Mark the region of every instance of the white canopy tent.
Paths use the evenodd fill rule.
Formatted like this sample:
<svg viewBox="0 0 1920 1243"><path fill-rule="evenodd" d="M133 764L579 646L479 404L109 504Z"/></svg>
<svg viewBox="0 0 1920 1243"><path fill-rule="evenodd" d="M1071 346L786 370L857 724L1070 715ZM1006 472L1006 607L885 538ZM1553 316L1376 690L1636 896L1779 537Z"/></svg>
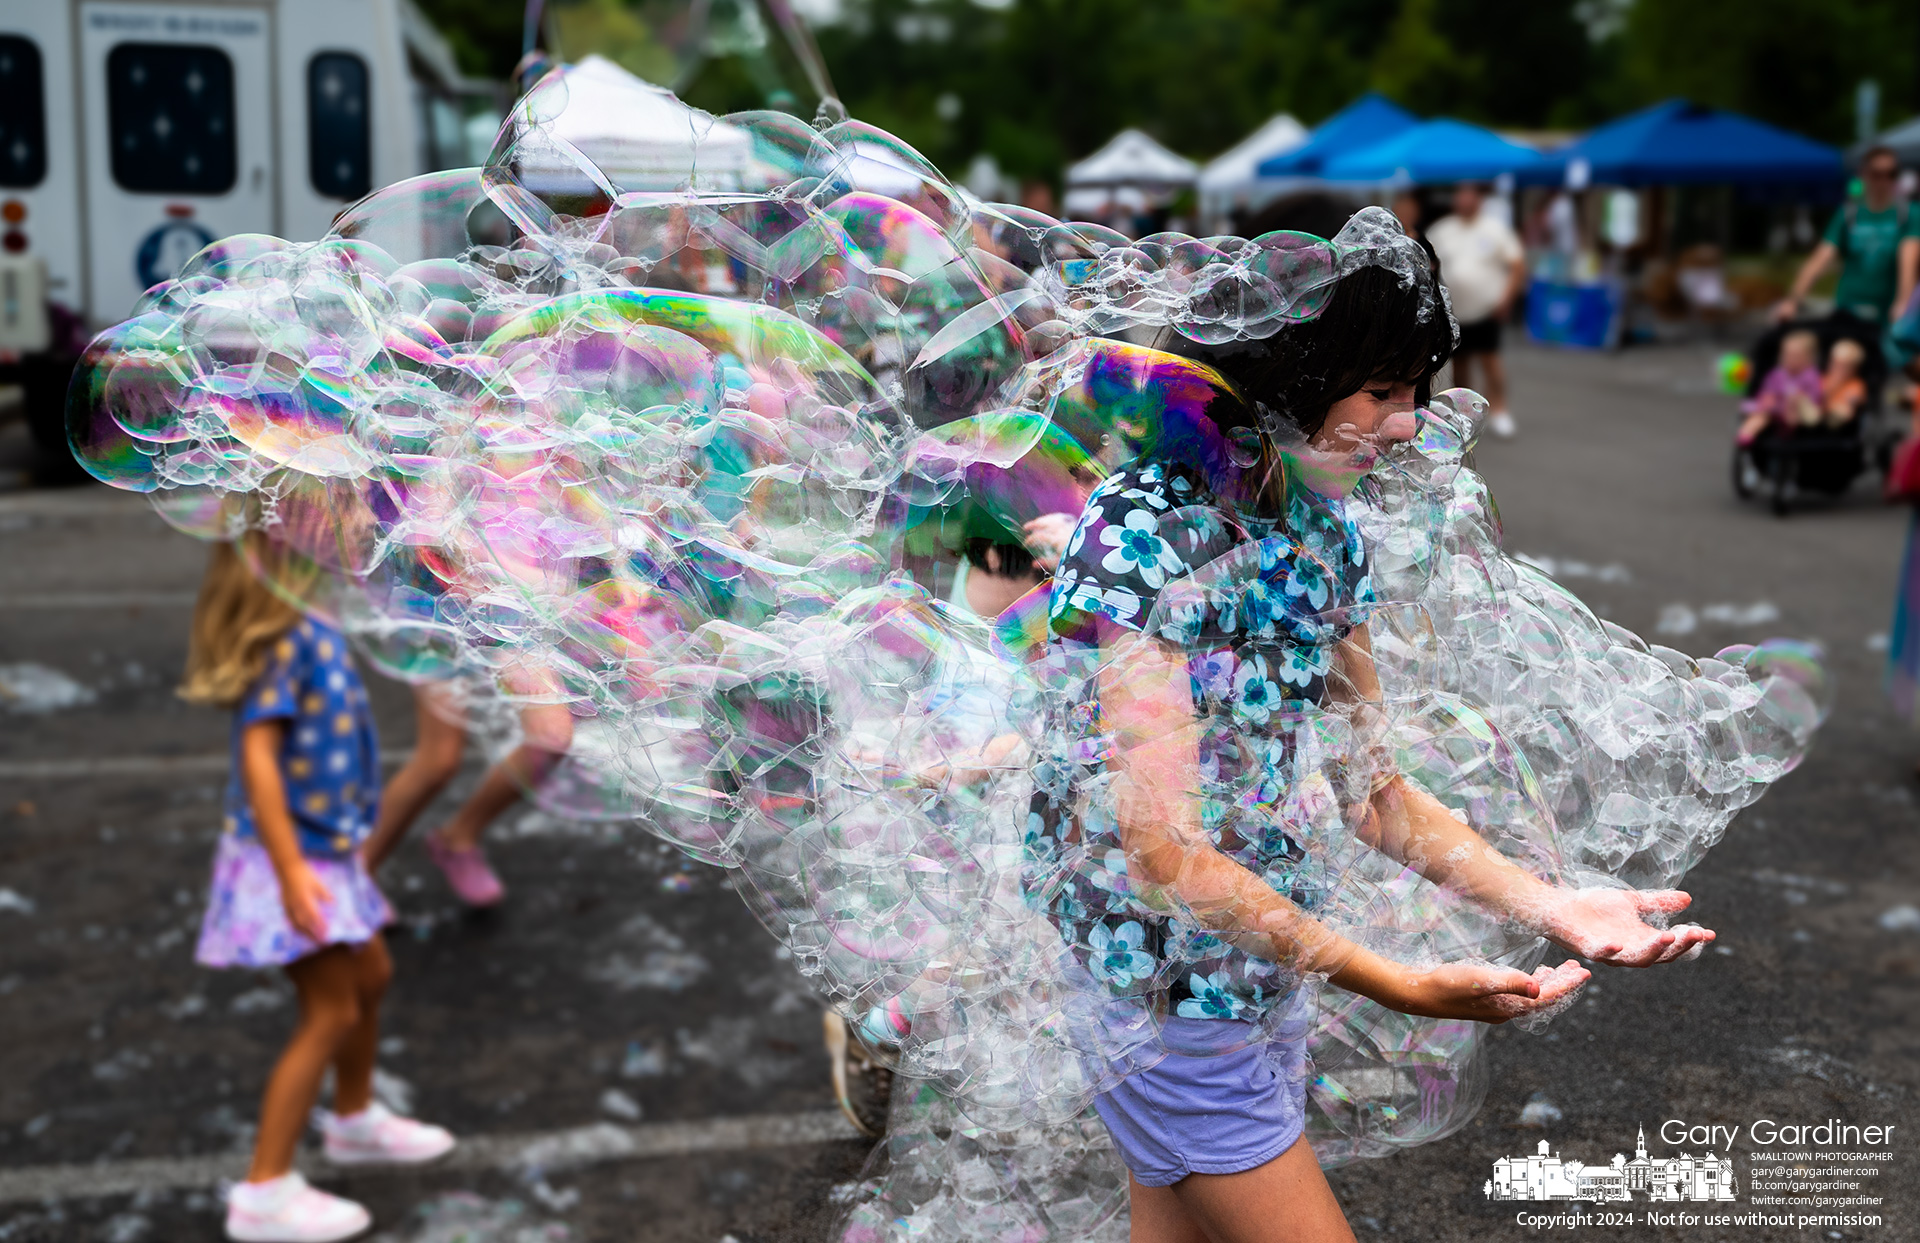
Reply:
<svg viewBox="0 0 1920 1243"><path fill-rule="evenodd" d="M1195 183L1199 167L1137 129L1125 129L1091 155L1067 168L1064 209L1070 215L1097 215L1116 208L1135 212L1164 201Z"/></svg>
<svg viewBox="0 0 1920 1243"><path fill-rule="evenodd" d="M1125 185L1182 188L1194 184L1199 169L1194 162L1176 154L1140 130L1128 128L1117 134L1095 153L1067 168L1066 183L1069 187L1095 186L1106 187Z"/></svg>
<svg viewBox="0 0 1920 1243"><path fill-rule="evenodd" d="M751 135L689 105L596 53L565 69L566 105L548 125L549 131L587 156L620 191L673 190L693 182L705 190L737 189L748 183L755 161ZM561 149L534 136L524 140L517 157L522 177L534 188L574 186L586 177Z"/></svg>
<svg viewBox="0 0 1920 1243"><path fill-rule="evenodd" d="M1920 166L1920 118L1915 118L1877 135L1870 143L1856 146L1849 154L1857 159L1869 145L1884 145L1896 151L1902 164L1911 167Z"/></svg>
<svg viewBox="0 0 1920 1243"><path fill-rule="evenodd" d="M1202 227L1211 228L1235 211L1251 211L1282 195L1305 185L1309 179L1262 177L1257 172L1259 163L1303 145L1311 132L1289 113L1277 114L1237 144L1205 165L1196 178Z"/></svg>

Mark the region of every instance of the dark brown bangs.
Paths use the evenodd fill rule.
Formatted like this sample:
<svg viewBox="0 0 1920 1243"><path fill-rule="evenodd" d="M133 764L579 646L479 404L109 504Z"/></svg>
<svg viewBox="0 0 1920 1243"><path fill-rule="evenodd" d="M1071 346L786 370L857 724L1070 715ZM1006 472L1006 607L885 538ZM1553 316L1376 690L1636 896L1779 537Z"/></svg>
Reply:
<svg viewBox="0 0 1920 1243"><path fill-rule="evenodd" d="M1318 432L1332 405L1383 377L1414 383L1419 402L1427 402L1432 378L1449 359L1454 347L1452 323L1443 309L1431 271L1420 271L1408 280L1389 268L1369 264L1342 277L1318 318L1286 327L1267 340L1206 346L1177 337L1161 346L1214 366L1251 401L1267 406L1309 437Z"/></svg>

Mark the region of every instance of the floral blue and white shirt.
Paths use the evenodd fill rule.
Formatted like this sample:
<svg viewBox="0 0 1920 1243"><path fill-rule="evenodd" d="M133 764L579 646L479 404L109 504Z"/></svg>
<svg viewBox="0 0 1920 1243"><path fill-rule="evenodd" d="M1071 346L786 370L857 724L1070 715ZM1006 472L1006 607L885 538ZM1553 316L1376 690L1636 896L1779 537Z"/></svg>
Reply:
<svg viewBox="0 0 1920 1243"><path fill-rule="evenodd" d="M303 857L348 858L374 827L381 790L379 749L367 691L352 662L346 638L334 627L310 617L302 619L270 647L267 665L235 709L231 738L232 767L225 797L225 831L245 840L257 837L257 827L241 773L241 735L248 725L273 719L287 722L280 758L286 795Z"/></svg>
<svg viewBox="0 0 1920 1243"><path fill-rule="evenodd" d="M1251 519L1218 502L1197 473L1175 465L1143 460L1112 475L1094 492L1067 546L1050 595L1049 674L1073 689L1038 765L1027 830L1028 896L1046 910L1081 963L1114 994L1148 999L1163 992L1173 1013L1186 1017L1251 1021L1280 1003L1298 983L1292 974L1150 904L1137 892L1107 799L1112 741L1103 728L1095 683L1101 640L1115 629L1150 631L1165 644L1184 652L1198 721L1201 823L1217 849L1308 910L1322 904L1325 885L1311 842L1343 823L1312 722L1333 668L1336 648L1373 600L1366 546L1340 501L1297 495L1278 519Z"/></svg>

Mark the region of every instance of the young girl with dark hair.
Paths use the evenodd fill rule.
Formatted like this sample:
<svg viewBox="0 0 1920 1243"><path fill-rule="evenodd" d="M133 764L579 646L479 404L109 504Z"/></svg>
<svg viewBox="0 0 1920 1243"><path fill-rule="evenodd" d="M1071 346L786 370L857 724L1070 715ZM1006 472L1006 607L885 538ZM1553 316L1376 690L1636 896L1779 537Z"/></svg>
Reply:
<svg viewBox="0 0 1920 1243"><path fill-rule="evenodd" d="M1196 432L1164 436L1098 487L1070 538L1051 593L1051 642L1065 662L1098 669L1052 763L1073 776L1037 778L1029 838L1037 894L1089 973L1119 998L1139 998L1168 978L1157 1065L1121 1067L1096 1104L1131 1174L1132 1237L1138 1243L1229 1243L1352 1238L1304 1134L1311 974L1407 1014L1499 1023L1555 1002L1588 977L1574 961L1533 973L1460 963L1424 970L1395 963L1350 941L1314 917L1321 900L1303 880L1303 828L1268 813L1294 778L1295 723L1305 707L1346 705L1358 714L1380 695L1366 622L1371 562L1347 502L1380 455L1416 435L1431 378L1452 350L1453 325L1424 256L1410 241L1395 263L1359 266L1340 278L1316 316L1260 341L1210 347L1177 340L1184 358L1163 353L1147 365L1180 375L1181 392L1208 391ZM1362 842L1593 960L1640 965L1674 960L1713 936L1702 928L1659 929L1645 921L1686 907L1685 893L1555 889L1506 860L1421 788L1396 775L1380 779L1356 817ZM1150 618L1162 590L1258 540L1258 579L1236 601L1216 591L1182 621L1178 642ZM1049 860L1090 854L1111 859L1104 872L1049 867ZM1098 788L1111 817L1087 815L1087 795ZM1168 911L1181 910L1201 927L1174 924Z"/></svg>

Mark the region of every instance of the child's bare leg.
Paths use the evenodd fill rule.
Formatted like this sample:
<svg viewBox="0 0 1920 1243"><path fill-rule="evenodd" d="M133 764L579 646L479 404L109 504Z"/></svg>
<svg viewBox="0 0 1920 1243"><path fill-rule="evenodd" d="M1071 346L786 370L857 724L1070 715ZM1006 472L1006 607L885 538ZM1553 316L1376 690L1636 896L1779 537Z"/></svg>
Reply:
<svg viewBox="0 0 1920 1243"><path fill-rule="evenodd" d="M1172 1187L1182 1207L1212 1243L1353 1243L1354 1237L1309 1145L1303 1138L1280 1156L1258 1168L1231 1175L1190 1175Z"/></svg>
<svg viewBox="0 0 1920 1243"><path fill-rule="evenodd" d="M541 705L522 710L522 727L526 740L484 776L480 785L438 834L441 843L461 851L475 847L488 824L521 799L526 788L539 784L564 756L572 737L572 715L564 705Z"/></svg>
<svg viewBox="0 0 1920 1243"><path fill-rule="evenodd" d="M1140 1184L1129 1176L1130 1243L1209 1243L1208 1236L1189 1215L1172 1187L1151 1187Z"/></svg>
<svg viewBox="0 0 1920 1243"><path fill-rule="evenodd" d="M335 1073L334 1112L342 1117L361 1113L371 1103L373 1074L377 1052L380 1006L392 975L391 960L382 936L377 934L369 942L353 948L354 984L358 1006L359 1021L343 1038L332 1062Z"/></svg>
<svg viewBox="0 0 1920 1243"><path fill-rule="evenodd" d="M377 867L392 853L420 813L442 792L458 771L465 743L465 730L445 720L432 706L433 688L416 687L415 692L417 732L413 753L383 789L378 825L362 849L369 867Z"/></svg>
<svg viewBox="0 0 1920 1243"><path fill-rule="evenodd" d="M538 783L562 756L523 744L486 774L476 790L438 833L440 840L453 849L463 850L475 847L486 827L501 814L521 800L525 787Z"/></svg>
<svg viewBox="0 0 1920 1243"><path fill-rule="evenodd" d="M297 1143L306 1126L324 1070L334 1060L347 1036L360 1024L359 998L353 952L347 947L334 944L285 967L298 992L300 1012L298 1026L271 1074L264 1094L249 1181L260 1182L279 1177L291 1170Z"/></svg>

